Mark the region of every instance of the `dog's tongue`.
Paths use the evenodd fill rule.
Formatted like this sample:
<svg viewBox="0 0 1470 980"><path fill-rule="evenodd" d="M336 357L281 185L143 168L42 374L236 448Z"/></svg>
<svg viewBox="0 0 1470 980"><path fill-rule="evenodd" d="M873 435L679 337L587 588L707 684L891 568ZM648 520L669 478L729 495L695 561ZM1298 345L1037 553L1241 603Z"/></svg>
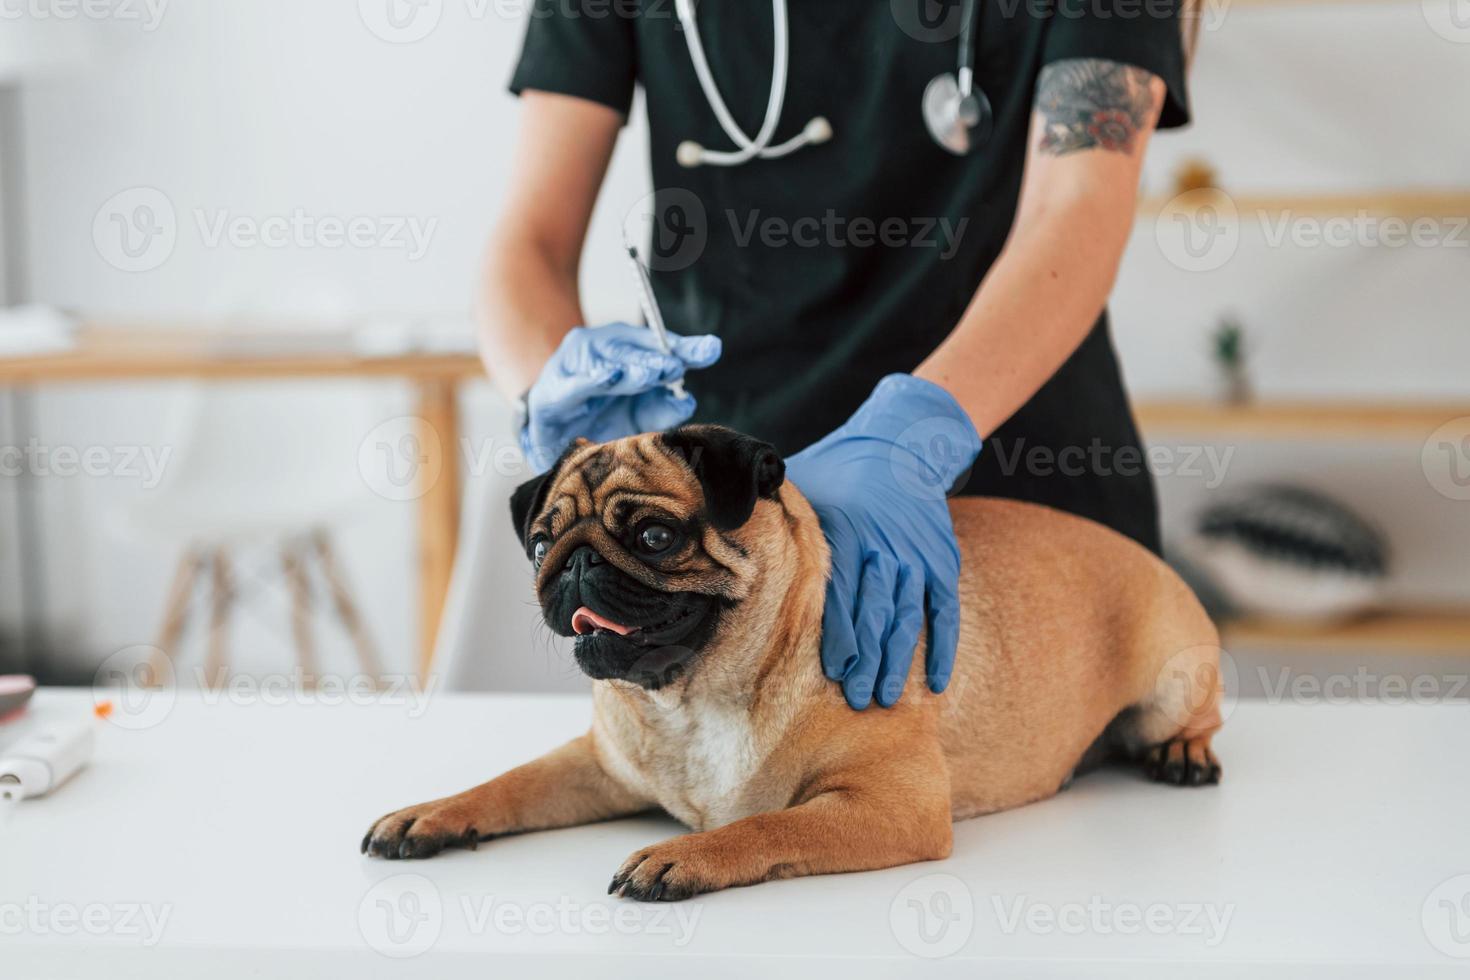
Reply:
<svg viewBox="0 0 1470 980"><path fill-rule="evenodd" d="M624 636L637 631L638 627L630 627L612 621L596 613L586 606L582 606L577 609L572 618L572 630L578 635L584 635L590 633L599 628L608 630Z"/></svg>

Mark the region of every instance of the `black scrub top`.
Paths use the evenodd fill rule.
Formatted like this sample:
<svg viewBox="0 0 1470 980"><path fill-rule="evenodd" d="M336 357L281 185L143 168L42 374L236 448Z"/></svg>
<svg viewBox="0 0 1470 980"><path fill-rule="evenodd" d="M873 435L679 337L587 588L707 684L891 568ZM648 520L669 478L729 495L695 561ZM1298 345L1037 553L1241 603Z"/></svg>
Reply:
<svg viewBox="0 0 1470 980"><path fill-rule="evenodd" d="M1184 50L1176 0L980 0L974 76L994 107L994 132L965 158L952 155L933 142L920 111L925 87L938 74L956 71L961 3L929 0L788 0L790 81L773 145L797 135L817 115L830 120L833 138L782 159L688 169L676 162L677 147L687 139L717 151L735 150L705 99L672 0L536 0L511 88L576 95L628 114L636 85L646 92L654 192L653 202L612 202L613 208L652 214L651 264L657 297L670 328L684 334L715 332L725 342L722 360L687 381L698 402L697 420L730 425L794 453L842 424L885 374L914 370L951 332L1002 249L1016 213L1037 79L1049 62L1096 57L1140 67L1161 78L1168 87L1160 127L1188 122ZM1158 550L1157 505L1103 314L1084 342L1034 398L990 437L963 491L1041 502L1098 520ZM732 116L751 138L762 128L770 90L773 52L772 9L765 0L699 0L697 24L711 70Z"/></svg>

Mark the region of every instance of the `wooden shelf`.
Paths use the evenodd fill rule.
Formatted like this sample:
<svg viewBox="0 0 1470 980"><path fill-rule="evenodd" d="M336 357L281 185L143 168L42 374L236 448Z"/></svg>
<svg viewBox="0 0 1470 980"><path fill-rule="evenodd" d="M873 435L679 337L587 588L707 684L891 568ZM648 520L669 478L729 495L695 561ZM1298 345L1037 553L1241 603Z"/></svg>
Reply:
<svg viewBox="0 0 1470 980"><path fill-rule="evenodd" d="M1470 403L1264 402L1239 405L1182 400L1141 401L1134 410L1141 427L1147 431L1278 439L1309 438L1358 440L1403 437L1423 440L1447 421L1470 415Z"/></svg>
<svg viewBox="0 0 1470 980"><path fill-rule="evenodd" d="M1153 437L1162 432L1214 437L1277 439L1341 440L1405 439L1420 442L1449 420L1470 416L1470 404L1271 402L1235 406L1194 401L1156 401L1139 403L1134 410L1142 428ZM1368 651L1407 651L1470 656L1470 609L1404 609L1388 609L1343 623L1312 625L1272 619L1248 619L1222 625L1227 649L1233 645L1333 652Z"/></svg>
<svg viewBox="0 0 1470 980"><path fill-rule="evenodd" d="M180 329L85 325L78 331L76 347L59 353L24 357L0 357L0 384L190 379L195 380L234 380L315 377L320 378L405 377L417 380L454 383L483 377L484 369L474 352L452 353L410 352L388 356L371 356L354 350L350 333L284 329L254 331L204 328Z"/></svg>
<svg viewBox="0 0 1470 980"><path fill-rule="evenodd" d="M1470 655L1470 609L1420 610L1385 610L1337 625L1314 626L1284 621L1257 619L1227 623L1222 628L1225 646L1263 646L1299 649L1320 649L1324 652L1378 650Z"/></svg>
<svg viewBox="0 0 1470 980"><path fill-rule="evenodd" d="M1388 190L1325 194L1315 193L1228 193L1222 190L1220 196L1228 199L1241 217L1254 216L1260 211L1275 216L1287 211L1299 216L1326 217L1342 216L1353 217L1363 211L1375 217L1397 217L1409 220L1420 218L1449 218L1470 216L1470 190L1394 191ZM1140 200L1138 210L1141 216L1157 216L1176 198L1176 194L1146 196Z"/></svg>

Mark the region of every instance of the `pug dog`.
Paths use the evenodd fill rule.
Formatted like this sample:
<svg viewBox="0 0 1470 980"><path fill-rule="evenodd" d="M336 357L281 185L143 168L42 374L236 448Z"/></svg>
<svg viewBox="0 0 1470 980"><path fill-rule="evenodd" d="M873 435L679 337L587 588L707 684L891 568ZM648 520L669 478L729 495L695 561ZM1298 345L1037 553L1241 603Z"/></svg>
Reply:
<svg viewBox="0 0 1470 980"><path fill-rule="evenodd" d="M389 858L423 858L504 835L589 823L662 808L694 831L640 849L616 868L608 892L639 900L669 900L786 877L875 869L947 857L952 847L952 822L1050 798L1078 773L1108 759L1130 760L1156 781L1181 787L1217 783L1222 771L1209 742L1221 723L1218 633L1191 591L1164 563L1136 543L1096 523L1044 507L1001 499L959 498L949 503L962 556L960 643L949 690L933 695L924 680L922 638L901 699L893 707L854 711L821 670L819 653L829 554L819 521L772 446L722 427L690 426L601 444L577 443L548 473L516 490L511 515L535 568L535 587L547 624L575 641L575 661L595 681L591 730L551 753L466 792L393 812L373 823L362 843L363 853Z"/></svg>

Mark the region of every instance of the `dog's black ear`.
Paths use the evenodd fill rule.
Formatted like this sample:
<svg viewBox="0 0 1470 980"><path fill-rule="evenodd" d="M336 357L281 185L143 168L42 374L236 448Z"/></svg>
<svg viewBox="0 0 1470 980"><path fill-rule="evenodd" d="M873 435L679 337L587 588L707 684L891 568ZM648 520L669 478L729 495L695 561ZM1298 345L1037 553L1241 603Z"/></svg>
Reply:
<svg viewBox="0 0 1470 980"><path fill-rule="evenodd" d="M528 536L530 524L543 505L551 483L551 473L548 472L523 483L513 492L510 502L511 517L519 540L524 550L528 545Z"/></svg>
<svg viewBox="0 0 1470 980"><path fill-rule="evenodd" d="M513 492L510 502L511 517L519 540L525 550L529 545L528 538L531 525L544 506L547 495L571 449L570 447L552 466L548 471L522 484Z"/></svg>
<svg viewBox="0 0 1470 980"><path fill-rule="evenodd" d="M784 479L786 465L773 445L723 427L711 425L692 425L669 430L659 437L664 446L683 460L699 479L705 497L709 519L720 530L732 530L745 524L749 519L759 498L774 498Z"/></svg>

